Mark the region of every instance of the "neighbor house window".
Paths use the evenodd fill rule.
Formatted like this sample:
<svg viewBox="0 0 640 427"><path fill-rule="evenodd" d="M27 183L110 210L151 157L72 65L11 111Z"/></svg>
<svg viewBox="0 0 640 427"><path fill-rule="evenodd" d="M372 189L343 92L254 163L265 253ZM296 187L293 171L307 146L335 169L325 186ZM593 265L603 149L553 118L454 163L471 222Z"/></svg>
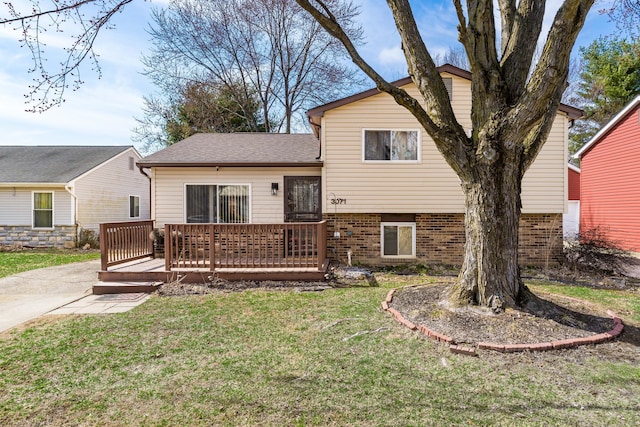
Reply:
<svg viewBox="0 0 640 427"><path fill-rule="evenodd" d="M138 196L129 196L129 217L132 218L139 218L140 216L140 197Z"/></svg>
<svg viewBox="0 0 640 427"><path fill-rule="evenodd" d="M382 257L415 257L416 240L415 239L415 223L381 223Z"/></svg>
<svg viewBox="0 0 640 427"><path fill-rule="evenodd" d="M186 213L186 223L248 223L250 218L249 201L249 185L186 185L185 195Z"/></svg>
<svg viewBox="0 0 640 427"><path fill-rule="evenodd" d="M33 228L53 228L53 192L33 192Z"/></svg>
<svg viewBox="0 0 640 427"><path fill-rule="evenodd" d="M408 131L404 130L364 130L363 141L364 161L417 161L419 149L419 132L415 130Z"/></svg>

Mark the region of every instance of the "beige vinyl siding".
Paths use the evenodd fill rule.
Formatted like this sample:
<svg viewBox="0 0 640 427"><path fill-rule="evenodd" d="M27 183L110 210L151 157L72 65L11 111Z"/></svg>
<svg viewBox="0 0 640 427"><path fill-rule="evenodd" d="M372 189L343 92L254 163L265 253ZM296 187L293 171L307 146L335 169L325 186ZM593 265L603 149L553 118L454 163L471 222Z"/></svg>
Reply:
<svg viewBox="0 0 640 427"><path fill-rule="evenodd" d="M149 179L140 173L136 165L130 169L130 158L134 157L134 162L139 160L139 155L132 149L123 152L73 181L72 187L78 201L77 212L78 216L77 220L79 227L99 231L99 223L135 220L149 219L150 205L150 186ZM129 196L140 196L140 218L129 218Z"/></svg>
<svg viewBox="0 0 640 427"><path fill-rule="evenodd" d="M568 122L560 113L556 117L547 141L533 164L524 175L522 188L523 213L561 213L566 212L568 195L567 184Z"/></svg>
<svg viewBox="0 0 640 427"><path fill-rule="evenodd" d="M165 223L185 223L184 211L185 207L184 193L186 184L218 184L250 185L250 199L251 223L282 223L284 219L284 176L320 176L320 168L228 168L222 167L218 170L214 168L178 168L158 167L153 169L152 199L155 210L153 214L157 227L163 227ZM276 196L271 195L271 185L274 181L280 187Z"/></svg>
<svg viewBox="0 0 640 427"><path fill-rule="evenodd" d="M335 198L345 199L345 204L335 205L324 202L324 213L464 213L464 200L459 179L441 156L432 140L408 111L397 105L389 95L382 93L350 104L327 111L322 119L323 160L323 193L325 201ZM538 160L527 174L523 186L524 212L562 212L564 207L566 147L565 138L566 120L559 116L555 123L548 143L541 152ZM363 162L362 151L362 141L363 129L420 130L420 156L418 162ZM452 104L460 122L467 132L471 129L470 114L471 104L469 80L445 74L452 79L453 93ZM404 87L410 94L419 99L415 86L411 84Z"/></svg>
<svg viewBox="0 0 640 427"><path fill-rule="evenodd" d="M62 188L40 187L18 187L14 189L13 187L2 187L0 191L0 226L32 226L33 192L53 192L54 209L53 214L54 226L69 225L73 225L72 212L72 200L70 194Z"/></svg>

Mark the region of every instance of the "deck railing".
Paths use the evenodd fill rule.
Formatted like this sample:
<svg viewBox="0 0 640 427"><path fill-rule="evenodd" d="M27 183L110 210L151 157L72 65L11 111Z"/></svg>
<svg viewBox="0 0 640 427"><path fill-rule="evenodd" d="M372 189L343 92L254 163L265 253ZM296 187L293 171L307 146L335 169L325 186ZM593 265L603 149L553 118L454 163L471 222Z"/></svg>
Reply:
<svg viewBox="0 0 640 427"><path fill-rule="evenodd" d="M153 220L144 220L140 221L105 223L100 225L100 233L101 263L102 270L106 271L108 267L143 258L153 256L153 243L150 237L153 227Z"/></svg>
<svg viewBox="0 0 640 427"><path fill-rule="evenodd" d="M220 268L274 268L311 267L322 269L326 256L326 220L318 223L250 224L165 224L165 269L169 271L179 269L189 270L200 269L211 271Z"/></svg>

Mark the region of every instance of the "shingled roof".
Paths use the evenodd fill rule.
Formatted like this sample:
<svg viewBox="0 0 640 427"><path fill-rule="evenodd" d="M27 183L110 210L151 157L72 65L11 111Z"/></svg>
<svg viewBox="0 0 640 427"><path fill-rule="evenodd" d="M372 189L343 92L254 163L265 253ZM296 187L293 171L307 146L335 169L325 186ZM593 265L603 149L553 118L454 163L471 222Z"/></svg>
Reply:
<svg viewBox="0 0 640 427"><path fill-rule="evenodd" d="M137 165L144 167L167 166L175 167L198 166L256 166L267 167L290 166L323 166L319 158L319 141L311 134L242 133L203 133L194 135L140 160Z"/></svg>
<svg viewBox="0 0 640 427"><path fill-rule="evenodd" d="M315 107L307 111L308 120L315 126L320 126L320 119L326 111L346 105L382 93L378 88L374 88ZM438 73L447 73L467 80L471 80L472 76L471 72L449 64L445 64L437 67ZM584 116L584 111L580 109L561 103L557 110L565 113L570 119L578 119ZM410 77L400 79L390 83L396 87L400 87L414 83Z"/></svg>
<svg viewBox="0 0 640 427"><path fill-rule="evenodd" d="M131 148L131 146L0 146L0 184L7 183L46 183L65 184L115 156Z"/></svg>

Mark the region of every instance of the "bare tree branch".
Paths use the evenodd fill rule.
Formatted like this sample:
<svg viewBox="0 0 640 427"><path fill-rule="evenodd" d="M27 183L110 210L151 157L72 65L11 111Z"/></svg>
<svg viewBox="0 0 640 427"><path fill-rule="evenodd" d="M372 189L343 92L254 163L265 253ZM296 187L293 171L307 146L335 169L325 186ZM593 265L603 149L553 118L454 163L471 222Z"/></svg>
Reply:
<svg viewBox="0 0 640 427"><path fill-rule="evenodd" d="M514 101L523 93L530 71L532 62L537 45L537 37L532 36L540 33L544 16L545 6L545 0L521 0L514 18L506 19L511 22L510 28L503 28L501 66L510 77L506 82L509 88L510 102Z"/></svg>
<svg viewBox="0 0 640 427"><path fill-rule="evenodd" d="M516 0L498 0L498 2L501 18L501 48L502 52L501 57L504 57L505 51L512 34L514 28L514 24L516 16Z"/></svg>
<svg viewBox="0 0 640 427"><path fill-rule="evenodd" d="M61 3L58 7L44 11L34 8L32 13L27 15L22 15L17 12L12 3L4 3L9 9L12 18L0 18L0 24L5 24L28 21L32 19L50 15L60 15L71 10L76 9L86 4L94 3L97 0L85 0L71 3Z"/></svg>
<svg viewBox="0 0 640 427"><path fill-rule="evenodd" d="M595 0L565 0L556 15L539 60L530 78L525 91L518 102L519 108L512 109L506 120L515 120L522 125L523 129L529 131L535 126L547 127L547 123L541 123L540 120L553 120L548 111L555 112L560 102L568 76L571 51L588 13ZM533 160L539 149L533 145L544 144L545 138L539 138L528 141L532 146L526 148L528 155L534 157L525 160L525 164L530 164Z"/></svg>
<svg viewBox="0 0 640 427"><path fill-rule="evenodd" d="M56 2L54 8L42 10L39 0L31 0L32 8L27 14L20 11L10 2L5 3L8 9L9 17L0 17L0 24L15 25L14 29L22 33L21 43L31 50L34 66L29 71L37 74L33 85L29 86L28 102L31 106L28 111L41 112L63 102L66 90L71 86L72 90L76 90L82 85L81 66L88 61L96 73L101 77L101 69L94 48L95 41L102 29L110 29L110 19L134 0L98 0L64 1ZM51 69L45 58L46 43L42 36L48 29L53 29L56 33L77 31L77 34L71 36L72 41L70 47L64 49L65 56L59 64L59 69Z"/></svg>

